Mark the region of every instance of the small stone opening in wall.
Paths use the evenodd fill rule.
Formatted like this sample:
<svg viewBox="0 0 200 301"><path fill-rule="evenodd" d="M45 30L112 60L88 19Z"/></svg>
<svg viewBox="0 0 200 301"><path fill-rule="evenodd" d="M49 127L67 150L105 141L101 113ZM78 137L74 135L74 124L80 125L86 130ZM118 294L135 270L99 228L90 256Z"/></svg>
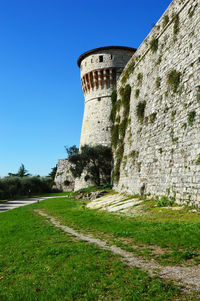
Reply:
<svg viewBox="0 0 200 301"><path fill-rule="evenodd" d="M101 97L100 98L99 96L98 101L101 101Z"/></svg>
<svg viewBox="0 0 200 301"><path fill-rule="evenodd" d="M99 58L99 62L103 62L103 55L100 55Z"/></svg>
<svg viewBox="0 0 200 301"><path fill-rule="evenodd" d="M98 125L100 122L101 121L98 121Z"/></svg>
<svg viewBox="0 0 200 301"><path fill-rule="evenodd" d="M110 55L110 60L114 59L113 58L113 55Z"/></svg>

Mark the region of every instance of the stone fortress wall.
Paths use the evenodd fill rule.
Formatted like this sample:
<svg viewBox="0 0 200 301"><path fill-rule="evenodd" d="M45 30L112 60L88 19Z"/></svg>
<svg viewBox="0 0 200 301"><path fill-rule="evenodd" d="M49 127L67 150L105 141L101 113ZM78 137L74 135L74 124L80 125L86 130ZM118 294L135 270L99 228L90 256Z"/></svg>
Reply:
<svg viewBox="0 0 200 301"><path fill-rule="evenodd" d="M111 146L111 124L110 120L111 104L111 95L116 85L117 80L121 74L126 64L130 59L135 51L135 49L126 47L103 47L92 50L82 54L78 60L78 64L81 70L81 82L85 100L85 104L80 143L80 147L86 144L91 145L100 144L108 146Z"/></svg>
<svg viewBox="0 0 200 301"><path fill-rule="evenodd" d="M135 53L128 58L129 61L125 67L126 62L121 60L124 56L119 49L106 49L102 47L82 55L79 62L81 69L81 81L85 98L85 107L80 146L86 144L93 145L98 144L111 145L111 125L109 116L112 107L110 97L116 82L117 88L117 110L116 117L113 127L117 141L116 145L113 149L115 162L114 171L114 189L119 192L127 192L131 194L144 192L152 196L164 196L174 197L177 202L194 204L200 207L200 41L199 37L200 27L200 5L198 0L174 0ZM124 116L123 90L127 87L131 88L129 109L125 108L128 115ZM75 190L91 185L81 179L76 181Z"/></svg>
<svg viewBox="0 0 200 301"><path fill-rule="evenodd" d="M165 195L175 198L177 202L194 204L200 207L200 34L200 4L198 0L174 0L170 5L161 18L133 56L125 68L117 83L117 90L118 98L120 100L123 89L127 84L131 86L130 104L127 129L123 137L119 135L119 142L114 151L115 159L115 173L118 167L118 178L115 182L114 189L120 192L124 191L133 194L143 191L152 196L160 196ZM116 120L123 119L123 105L121 105ZM116 121L114 125L119 127L123 124Z"/></svg>

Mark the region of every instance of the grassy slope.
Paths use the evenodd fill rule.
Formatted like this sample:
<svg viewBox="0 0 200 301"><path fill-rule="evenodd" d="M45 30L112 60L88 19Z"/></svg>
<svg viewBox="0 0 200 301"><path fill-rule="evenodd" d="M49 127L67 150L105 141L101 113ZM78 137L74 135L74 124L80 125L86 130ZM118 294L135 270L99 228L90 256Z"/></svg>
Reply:
<svg viewBox="0 0 200 301"><path fill-rule="evenodd" d="M78 241L71 237L63 233L48 223L41 217L33 213L33 208L38 207L46 207L51 213L56 212L66 220L68 220L67 213L72 206L71 219L76 217L80 227L81 213L83 217L82 227L87 228L100 224L100 218L97 218L97 224L94 223L95 216L98 217L96 213L91 214L91 220L88 212L84 219L84 209L79 211L77 204L70 201L64 201L60 199L41 202L40 204L27 206L0 214L0 301L11 300L15 301L24 300L126 300L178 300L196 300L195 298L185 297L169 283L164 284L157 279L153 279L147 276L147 274L135 268L127 268L114 256L110 252L101 250L87 243ZM112 230L112 226L106 224L110 231L119 231L120 226ZM107 216L107 222L112 220Z"/></svg>
<svg viewBox="0 0 200 301"><path fill-rule="evenodd" d="M92 233L97 236L109 238L114 243L130 251L135 251L140 255L145 255L147 258L151 253L151 245L155 245L163 248L163 255L155 256L162 264L174 264L182 262L187 262L191 264L198 264L200 261L199 251L200 245L200 219L199 215L185 211L173 211L165 209L157 208L153 208L150 215L135 218L131 217L122 216L85 208L85 203L76 201L71 198L63 199L59 199L55 200L50 200L42 202L38 207L43 208L51 215L58 216L63 224L71 225L73 228ZM139 245L141 250L134 250L130 247L134 244ZM145 246L143 253L141 252L142 244L146 245ZM129 243L123 244L125 238Z"/></svg>

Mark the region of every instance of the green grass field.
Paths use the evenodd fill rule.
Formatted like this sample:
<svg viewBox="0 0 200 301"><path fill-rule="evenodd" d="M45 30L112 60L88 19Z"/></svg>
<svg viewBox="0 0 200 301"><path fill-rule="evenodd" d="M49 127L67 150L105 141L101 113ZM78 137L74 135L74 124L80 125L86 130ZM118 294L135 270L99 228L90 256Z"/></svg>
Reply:
<svg viewBox="0 0 200 301"><path fill-rule="evenodd" d="M131 248L124 242L128 240L145 247L159 246L168 250L198 252L200 243L200 223L189 221L175 220L167 222L146 220L137 218L130 218L86 209L84 202L75 201L69 197L46 200L42 202L0 214L0 300L11 300L15 301L28 300L136 300L198 300L193 296L185 295L171 283L164 282L156 278L151 278L144 272L135 268L128 268L114 255L108 251L101 250L93 245L78 240L71 236L67 235L49 223L45 219L35 213L34 209L43 209L52 216L57 216L61 223L72 227L86 233L91 233L95 236L117 243L125 248Z"/></svg>
<svg viewBox="0 0 200 301"><path fill-rule="evenodd" d="M44 208L51 216L58 216L62 223L71 226L75 229L81 229L82 232L91 233L96 236L102 238L104 237L119 246L138 255L146 256L149 260L152 256L162 264L175 264L179 263L196 264L200 264L200 217L198 214L190 213L187 208L183 211L173 211L166 209L162 212L161 208L153 208L148 215L137 217L129 217L122 215L118 215L96 210L87 209L84 202L75 201L71 198L63 199L59 199L55 200L50 200L42 202L38 208ZM158 246L159 248L158 256L155 251Z"/></svg>

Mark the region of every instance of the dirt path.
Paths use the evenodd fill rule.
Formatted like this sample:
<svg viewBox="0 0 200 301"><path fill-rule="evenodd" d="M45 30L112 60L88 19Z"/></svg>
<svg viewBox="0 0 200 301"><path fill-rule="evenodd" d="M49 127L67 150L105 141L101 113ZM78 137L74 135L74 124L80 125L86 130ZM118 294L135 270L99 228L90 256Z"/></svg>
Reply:
<svg viewBox="0 0 200 301"><path fill-rule="evenodd" d="M87 242L94 244L98 246L102 249L111 251L113 253L121 256L124 263L129 266L135 266L141 269L146 271L149 275L153 276L157 275L166 280L171 280L180 285L184 285L189 291L200 291L200 265L195 266L191 267L177 266L162 266L153 260L148 261L148 260L141 259L137 257L133 256L133 254L113 245L112 245L105 241L95 238L90 235L85 235L78 232L69 227L62 225L54 218L50 216L39 210L34 210L40 215L47 218L53 224L58 228L62 229L63 231L76 237Z"/></svg>

